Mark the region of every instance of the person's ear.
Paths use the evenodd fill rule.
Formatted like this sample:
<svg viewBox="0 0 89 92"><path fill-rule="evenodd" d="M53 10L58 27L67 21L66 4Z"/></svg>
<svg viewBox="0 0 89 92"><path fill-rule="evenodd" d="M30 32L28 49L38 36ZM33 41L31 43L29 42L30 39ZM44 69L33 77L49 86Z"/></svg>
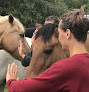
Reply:
<svg viewBox="0 0 89 92"><path fill-rule="evenodd" d="M68 39L71 37L71 32L68 28L66 31L67 40Z"/></svg>

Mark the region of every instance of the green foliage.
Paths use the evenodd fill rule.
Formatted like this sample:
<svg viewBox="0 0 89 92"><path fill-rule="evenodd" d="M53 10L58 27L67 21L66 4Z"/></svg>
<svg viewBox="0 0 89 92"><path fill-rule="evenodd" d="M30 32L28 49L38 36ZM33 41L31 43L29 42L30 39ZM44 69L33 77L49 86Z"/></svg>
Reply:
<svg viewBox="0 0 89 92"><path fill-rule="evenodd" d="M66 12L69 10L76 8L80 8L81 6L85 4L87 5L86 10L88 13L89 11L89 0L1 0L0 3L0 15L7 15L11 14L20 20L24 25L25 26L30 27L28 26L34 25L35 22L43 23L44 22L46 17L53 15L59 16L60 17Z"/></svg>
<svg viewBox="0 0 89 92"><path fill-rule="evenodd" d="M72 9L77 8L75 9L82 7L80 6L87 5L89 2L89 0L62 0L65 2L69 9Z"/></svg>

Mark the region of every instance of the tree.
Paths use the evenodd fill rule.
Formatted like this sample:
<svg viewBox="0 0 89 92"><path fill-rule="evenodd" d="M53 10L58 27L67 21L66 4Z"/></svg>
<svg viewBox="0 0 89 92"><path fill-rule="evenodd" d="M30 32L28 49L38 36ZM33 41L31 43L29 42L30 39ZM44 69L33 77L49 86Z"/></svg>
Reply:
<svg viewBox="0 0 89 92"><path fill-rule="evenodd" d="M0 3L0 15L7 15L11 14L20 20L22 23L23 24L28 27L34 25L35 22L44 23L46 17L53 15L60 17L65 13L70 10L75 8L79 8L83 5L85 4L87 5L86 10L88 13L89 11L89 0L1 0Z"/></svg>

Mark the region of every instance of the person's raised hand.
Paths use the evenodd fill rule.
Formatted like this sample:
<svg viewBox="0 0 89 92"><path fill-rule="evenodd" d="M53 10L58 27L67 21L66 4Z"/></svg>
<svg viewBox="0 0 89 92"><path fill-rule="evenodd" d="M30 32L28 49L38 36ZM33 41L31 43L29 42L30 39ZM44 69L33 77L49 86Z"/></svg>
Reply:
<svg viewBox="0 0 89 92"><path fill-rule="evenodd" d="M23 51L23 44L21 40L19 42L20 46L18 47L19 53L19 54L23 59L25 56L25 55Z"/></svg>
<svg viewBox="0 0 89 92"><path fill-rule="evenodd" d="M38 30L36 29L34 33L33 34L31 41L33 43L35 41L35 37Z"/></svg>
<svg viewBox="0 0 89 92"><path fill-rule="evenodd" d="M18 80L20 78L17 78L17 64L16 66L13 62L11 65L9 63L6 76L6 82L10 79L14 79Z"/></svg>

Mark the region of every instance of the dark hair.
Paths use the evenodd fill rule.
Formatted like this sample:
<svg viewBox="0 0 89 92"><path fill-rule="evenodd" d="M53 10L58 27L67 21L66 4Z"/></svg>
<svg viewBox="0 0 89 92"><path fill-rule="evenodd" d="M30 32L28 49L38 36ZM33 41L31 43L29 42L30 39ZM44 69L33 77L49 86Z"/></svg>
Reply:
<svg viewBox="0 0 89 92"><path fill-rule="evenodd" d="M79 9L76 9L73 11L69 13L63 17L61 23L60 28L64 30L65 32L67 29L71 29L70 30L73 34L74 36L78 41L85 42L87 37L87 32L89 29L89 20L88 19L84 17L84 10L85 6L83 6Z"/></svg>
<svg viewBox="0 0 89 92"><path fill-rule="evenodd" d="M58 17L53 15L54 16L50 16L45 19L45 21L55 21L53 22L59 24L59 18Z"/></svg>
<svg viewBox="0 0 89 92"><path fill-rule="evenodd" d="M58 25L55 23L51 24L51 23L44 25L37 31L36 35L35 40L39 37L42 36L42 40L44 41L45 44L48 40L49 41L53 34L56 28L58 28ZM57 37L56 34L55 36Z"/></svg>

